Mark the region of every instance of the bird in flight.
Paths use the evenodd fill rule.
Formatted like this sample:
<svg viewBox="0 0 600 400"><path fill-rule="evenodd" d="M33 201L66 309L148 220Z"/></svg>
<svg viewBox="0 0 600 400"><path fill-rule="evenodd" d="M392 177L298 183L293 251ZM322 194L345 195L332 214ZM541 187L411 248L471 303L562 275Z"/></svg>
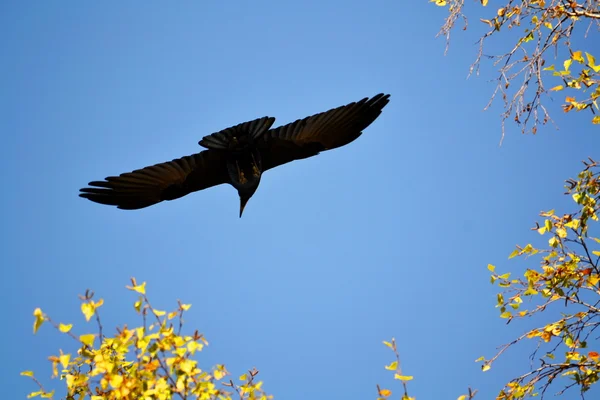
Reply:
<svg viewBox="0 0 600 400"><path fill-rule="evenodd" d="M371 98L367 98L271 129L276 118L266 117L242 123L204 137L199 144L207 149L195 154L107 178L102 181L91 181L88 187L80 189L79 196L97 203L114 206L127 210L141 209L163 201L177 199L190 193L227 183L237 189L240 199L240 218L248 201L258 188L263 172L292 161L314 156L323 151L334 149L348 144L358 138L362 133L380 114L389 101L390 94L377 94Z"/></svg>

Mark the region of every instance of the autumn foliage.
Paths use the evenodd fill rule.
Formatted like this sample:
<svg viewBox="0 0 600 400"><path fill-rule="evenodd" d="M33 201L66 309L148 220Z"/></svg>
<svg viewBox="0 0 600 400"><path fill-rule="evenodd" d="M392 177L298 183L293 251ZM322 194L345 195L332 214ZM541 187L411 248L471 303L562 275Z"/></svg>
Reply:
<svg viewBox="0 0 600 400"><path fill-rule="evenodd" d="M600 66L589 49L579 48L574 43L591 43L600 41L598 34L600 27L600 3L596 0L509 0L499 1L477 0L485 9L485 17L478 20L488 28L479 40L479 51L470 69L470 73L478 73L481 61L490 60L497 70L496 87L486 110L496 98L500 97L504 107L502 117L504 134L504 122L511 119L518 124L523 132L529 131L535 134L539 126L551 122L551 113L544 103L545 99L550 99L559 92L564 91L562 106L563 112L584 111L589 112L592 124L600 124L598 99L600 95ZM447 8L448 16L439 34L445 36L449 44L451 33L459 21L464 21L463 27L467 30L467 16L465 0L430 0L439 6ZM513 42L506 40L502 42L506 53L493 55L485 54L487 39L501 35L508 36L509 32L519 38Z"/></svg>
<svg viewBox="0 0 600 400"><path fill-rule="evenodd" d="M34 310L34 334L46 321L60 332L72 338L77 349L73 354L59 350L59 354L49 357L54 377L65 383L67 399L113 400L122 399L168 400L176 398L183 399L217 399L221 400L242 399L266 400L272 398L262 390L262 382L255 379L259 371L253 369L240 376L236 381L226 378L229 374L224 365L217 365L210 370L203 370L194 358L209 342L197 331L190 335L182 334L184 313L190 309L191 305L179 302L176 309L168 313L152 307L146 293L145 282L139 286L133 278L132 285L126 287L140 295L134 303L135 312L142 318L142 325L132 328L125 326L116 328L114 336L104 335L98 310L103 304L103 300L93 301L93 292L88 291L82 297L81 310L87 322L95 318L98 333L74 334L72 324L57 323L39 309ZM48 392L32 371L25 371L20 374L29 377L38 385L38 390L31 393L28 397L54 398L54 390Z"/></svg>

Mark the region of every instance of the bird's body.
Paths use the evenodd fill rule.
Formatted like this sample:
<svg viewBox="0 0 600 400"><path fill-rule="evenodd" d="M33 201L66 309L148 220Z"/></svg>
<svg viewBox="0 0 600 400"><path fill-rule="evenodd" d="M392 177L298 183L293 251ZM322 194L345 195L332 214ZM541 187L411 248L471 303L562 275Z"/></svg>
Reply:
<svg viewBox="0 0 600 400"><path fill-rule="evenodd" d="M316 155L320 152L343 146L357 139L368 126L378 117L389 100L389 95L379 94L371 98L367 98L272 129L275 118L266 117L242 123L204 137L198 144L208 149L195 154L105 179L88 183L91 187L81 189L80 196L101 204L112 205L122 209L139 209L167 200L174 200L190 193L228 182L237 189L240 199L240 217L247 202L258 188L263 173L267 170L292 161Z"/></svg>

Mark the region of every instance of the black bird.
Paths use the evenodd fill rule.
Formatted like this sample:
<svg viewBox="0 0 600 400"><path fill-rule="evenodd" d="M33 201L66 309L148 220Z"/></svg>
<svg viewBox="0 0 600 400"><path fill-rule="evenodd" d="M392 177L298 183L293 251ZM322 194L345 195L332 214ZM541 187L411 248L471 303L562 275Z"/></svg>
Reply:
<svg viewBox="0 0 600 400"><path fill-rule="evenodd" d="M103 181L93 181L88 184L93 187L81 188L79 196L101 204L116 206L121 209L131 210L144 208L165 200L174 200L190 193L228 182L237 189L240 199L240 218L246 204L258 188L262 174L267 170L289 162L314 156L323 151L341 147L357 139L362 133L381 113L383 108L388 104L390 95L379 94L371 98L367 98L272 129L275 118L266 117L242 123L204 137L198 144L208 149L192 155L125 173L117 177L108 177Z"/></svg>

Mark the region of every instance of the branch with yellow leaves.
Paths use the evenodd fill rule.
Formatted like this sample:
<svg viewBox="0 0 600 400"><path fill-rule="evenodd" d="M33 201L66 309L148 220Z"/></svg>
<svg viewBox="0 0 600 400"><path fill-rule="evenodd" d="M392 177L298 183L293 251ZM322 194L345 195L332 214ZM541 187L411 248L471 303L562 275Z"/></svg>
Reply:
<svg viewBox="0 0 600 400"><path fill-rule="evenodd" d="M483 59L490 59L498 70L497 83L490 100L483 110L488 110L497 96L501 93L504 110L501 114L502 130L501 143L505 135L505 122L512 118L521 129L522 134L528 132L537 133L538 127L552 121L549 111L544 105L544 99L554 92L567 88L586 91L590 93L584 100L576 100L574 96L566 96L563 110L567 112L573 109L577 111L589 110L594 114L600 109L596 100L600 95L600 68L591 54L586 53L587 61L582 56L583 52L571 50L571 38L582 20L589 20L590 24L585 34L586 38L593 23L600 27L600 3L595 0L588 0L581 2L558 0L505 0L503 6L497 9L492 18L480 20L489 26L490 30L483 34L479 40L479 49L468 75L479 74L480 65ZM438 34L446 37L446 52L449 44L450 34L458 19L462 18L465 22L463 30L467 28L467 19L464 9L464 0L429 0L440 6L447 7L448 15ZM505 30L520 31L520 37L507 53L499 55L484 55L486 39ZM565 61L565 68L560 71L545 67L547 54L553 48L556 56L560 50L569 52L570 58ZM550 74L563 80L564 86L555 86L549 90L545 89L544 80L550 78ZM568 68L573 60L581 65L581 70L576 72ZM595 116L591 119L594 124L600 124L600 116ZM488 0L479 0L484 7L488 5ZM517 87L514 83L518 77L522 78Z"/></svg>

